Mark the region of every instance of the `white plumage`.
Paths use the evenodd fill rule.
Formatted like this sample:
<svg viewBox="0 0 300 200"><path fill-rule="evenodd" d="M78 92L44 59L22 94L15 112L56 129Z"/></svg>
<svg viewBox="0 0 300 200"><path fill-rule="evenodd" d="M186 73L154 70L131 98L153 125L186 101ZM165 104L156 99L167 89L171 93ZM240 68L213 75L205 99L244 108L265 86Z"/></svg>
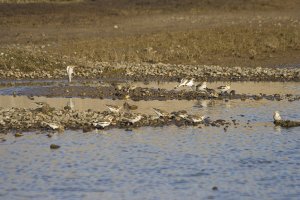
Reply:
<svg viewBox="0 0 300 200"><path fill-rule="evenodd" d="M67 70L66 68L68 76L69 79L69 82L71 82L72 78L72 73L73 75L75 66L67 66Z"/></svg>
<svg viewBox="0 0 300 200"><path fill-rule="evenodd" d="M280 117L279 111L275 111L273 117L274 121L278 121L282 120L281 115Z"/></svg>

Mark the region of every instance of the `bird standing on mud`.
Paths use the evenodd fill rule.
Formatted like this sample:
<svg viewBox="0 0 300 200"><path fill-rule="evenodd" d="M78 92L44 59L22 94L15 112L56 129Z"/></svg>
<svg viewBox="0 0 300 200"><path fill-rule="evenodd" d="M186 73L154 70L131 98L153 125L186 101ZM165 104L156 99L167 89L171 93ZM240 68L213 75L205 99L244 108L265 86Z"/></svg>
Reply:
<svg viewBox="0 0 300 200"><path fill-rule="evenodd" d="M207 82L203 81L205 82L200 83L196 85L196 89L194 90L199 91L206 91L207 87Z"/></svg>
<svg viewBox="0 0 300 200"><path fill-rule="evenodd" d="M67 68L66 68L69 80L69 84L70 83L72 79L72 75L74 72L74 70L75 66L67 66Z"/></svg>
<svg viewBox="0 0 300 200"><path fill-rule="evenodd" d="M187 86L186 85L189 80L187 79L181 79L181 81L177 86L176 85L174 89L176 89L183 86Z"/></svg>
<svg viewBox="0 0 300 200"><path fill-rule="evenodd" d="M137 114L139 115L134 115L125 117L121 120L127 123L130 123L132 125L140 121L143 117L144 116Z"/></svg>
<svg viewBox="0 0 300 200"><path fill-rule="evenodd" d="M277 122L282 120L281 115L280 117L279 111L275 111L273 116L274 122Z"/></svg>
<svg viewBox="0 0 300 200"><path fill-rule="evenodd" d="M190 87L191 89L194 84L194 78L193 78L188 82L187 81L186 86Z"/></svg>
<svg viewBox="0 0 300 200"><path fill-rule="evenodd" d="M122 108L122 106L108 105L106 105L107 108L113 113L114 113L118 114Z"/></svg>
<svg viewBox="0 0 300 200"><path fill-rule="evenodd" d="M229 91L231 87L229 86L231 85L224 85L226 86L221 86L216 89L218 89L222 92L220 93L224 93L228 91L228 89Z"/></svg>
<svg viewBox="0 0 300 200"><path fill-rule="evenodd" d="M194 84L194 78L190 79L191 80L187 79L181 79L181 81L177 86L176 85L174 89L178 89L176 88L187 86L192 88L192 87Z"/></svg>
<svg viewBox="0 0 300 200"><path fill-rule="evenodd" d="M158 117L162 118L170 116L169 115L169 113L160 109L154 108L153 109L155 113L156 113Z"/></svg>

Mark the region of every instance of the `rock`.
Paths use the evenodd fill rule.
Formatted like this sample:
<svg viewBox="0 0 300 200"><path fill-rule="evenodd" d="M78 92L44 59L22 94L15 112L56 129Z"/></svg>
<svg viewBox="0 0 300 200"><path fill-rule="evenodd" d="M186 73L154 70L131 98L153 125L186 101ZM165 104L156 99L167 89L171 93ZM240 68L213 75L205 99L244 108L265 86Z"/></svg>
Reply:
<svg viewBox="0 0 300 200"><path fill-rule="evenodd" d="M21 133L15 133L15 137L22 137L24 135Z"/></svg>
<svg viewBox="0 0 300 200"><path fill-rule="evenodd" d="M59 149L60 147L60 146L55 144L51 144L50 147L50 149Z"/></svg>
<svg viewBox="0 0 300 200"><path fill-rule="evenodd" d="M90 126L84 126L82 130L83 130L83 133L90 132L94 130L94 128Z"/></svg>
<svg viewBox="0 0 300 200"><path fill-rule="evenodd" d="M218 188L217 186L213 186L212 189L213 190L215 191L219 189Z"/></svg>

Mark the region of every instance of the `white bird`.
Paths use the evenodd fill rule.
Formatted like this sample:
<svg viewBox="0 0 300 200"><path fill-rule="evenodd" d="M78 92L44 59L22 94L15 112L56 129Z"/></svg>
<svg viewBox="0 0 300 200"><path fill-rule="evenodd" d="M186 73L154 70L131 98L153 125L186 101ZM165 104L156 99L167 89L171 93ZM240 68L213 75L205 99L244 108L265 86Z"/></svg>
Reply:
<svg viewBox="0 0 300 200"><path fill-rule="evenodd" d="M187 117L187 121L188 120L194 123L198 123L202 122L205 118L205 116L201 115L190 115Z"/></svg>
<svg viewBox="0 0 300 200"><path fill-rule="evenodd" d="M129 123L133 124L139 121L143 118L142 115L136 115L138 116L127 117L122 119L126 122L130 122Z"/></svg>
<svg viewBox="0 0 300 200"><path fill-rule="evenodd" d="M194 78L193 78L187 82L186 85L187 86L192 87L194 84Z"/></svg>
<svg viewBox="0 0 300 200"><path fill-rule="evenodd" d="M52 123L45 123L48 127L54 130L58 129L59 127L59 125Z"/></svg>
<svg viewBox="0 0 300 200"><path fill-rule="evenodd" d="M216 89L218 89L222 92L221 93L227 92L230 88L230 85L224 85L226 86L221 86Z"/></svg>
<svg viewBox="0 0 300 200"><path fill-rule="evenodd" d="M69 80L70 83L72 79L72 73L73 75L75 66L69 65L71 66L67 66L67 70L66 68Z"/></svg>
<svg viewBox="0 0 300 200"><path fill-rule="evenodd" d="M108 105L106 105L109 110L114 113L119 113L122 108L122 106Z"/></svg>
<svg viewBox="0 0 300 200"><path fill-rule="evenodd" d="M93 123L93 126L97 128L104 128L108 126L112 123L113 117L114 116L108 116L100 120L97 120L99 121Z"/></svg>
<svg viewBox="0 0 300 200"><path fill-rule="evenodd" d="M187 113L182 113L178 114L179 117L183 119L185 119L189 116L188 115Z"/></svg>
<svg viewBox="0 0 300 200"><path fill-rule="evenodd" d="M154 112L159 116L157 117L168 117L169 115L169 113L160 109L154 108L153 107Z"/></svg>
<svg viewBox="0 0 300 200"><path fill-rule="evenodd" d="M174 88L180 88L178 87L186 86L186 84L187 84L189 80L187 79L181 79L181 82Z"/></svg>
<svg viewBox="0 0 300 200"><path fill-rule="evenodd" d="M279 113L279 111L275 111L273 117L274 121L276 122L277 121L281 121L282 119Z"/></svg>
<svg viewBox="0 0 300 200"><path fill-rule="evenodd" d="M43 124L47 126L45 127L52 129L52 130L56 130L60 132L63 132L64 131L64 127L58 124L52 123L43 122L45 123Z"/></svg>
<svg viewBox="0 0 300 200"><path fill-rule="evenodd" d="M203 82L196 85L196 91L206 91L207 87L207 82Z"/></svg>

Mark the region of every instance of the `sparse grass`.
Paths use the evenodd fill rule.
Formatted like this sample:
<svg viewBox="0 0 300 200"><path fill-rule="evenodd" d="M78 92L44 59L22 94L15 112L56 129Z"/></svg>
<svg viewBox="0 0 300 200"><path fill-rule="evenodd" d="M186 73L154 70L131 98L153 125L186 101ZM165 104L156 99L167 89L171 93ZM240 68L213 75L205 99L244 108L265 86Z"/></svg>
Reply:
<svg viewBox="0 0 300 200"><path fill-rule="evenodd" d="M98 61L115 62L128 62L139 63L143 62L158 63L156 62L183 64L215 64L225 66L268 66L280 63L300 62L300 15L295 11L299 6L299 1L295 0L282 1L278 0L271 1L261 0L246 1L242 0L215 0L205 1L189 0L185 1L175 0L115 0L85 1L79 4L42 4L13 5L14 3L45 2L77 2L77 0L10 0L0 0L0 3L9 2L13 4L0 4L0 53L3 52L5 56L0 56L0 69L13 67L32 72L36 68L44 68L50 70L63 67L69 63L85 66L91 66ZM113 28L116 23L120 28ZM191 23L195 19L195 24Z"/></svg>
<svg viewBox="0 0 300 200"><path fill-rule="evenodd" d="M0 0L0 3L17 4L35 3L67 3L80 2L84 0Z"/></svg>
<svg viewBox="0 0 300 200"><path fill-rule="evenodd" d="M16 49L12 48L12 49L8 48L10 49L4 49L1 51L0 60L0 69L18 69L25 72L30 72L35 70L36 68L40 68L45 70L46 71L52 71L57 68L65 67L65 62L64 64L63 60L58 57L54 58L55 57L50 56L46 53L36 52L30 51L23 49Z"/></svg>
<svg viewBox="0 0 300 200"><path fill-rule="evenodd" d="M165 32L153 34L145 34L136 36L99 38L100 39L71 40L73 42L63 41L60 47L50 48L43 50L36 48L30 50L17 48L8 48L3 49L4 55L0 56L0 68L9 67L13 67L21 69L24 71L32 71L37 67L49 70L62 67L69 63L85 65L89 62L94 63L98 61L113 62L126 62L139 63L143 62L158 63L156 62L183 64L215 64L231 66L236 65L249 66L256 65L261 61L268 60L272 60L272 56L282 55L286 52L300 52L300 28L289 26L280 29L267 25L260 28L254 27L236 26L198 30L180 32Z"/></svg>
<svg viewBox="0 0 300 200"><path fill-rule="evenodd" d="M62 49L62 53L72 56L75 51L78 56L82 56L86 57L90 60L123 62L151 62L180 63L188 64L195 63L206 63L215 59L216 63L218 58L229 57L238 59L242 58L248 60L262 59L285 51L291 51L300 50L300 37L299 39L300 28L288 27L280 30L275 27L268 27L260 28L235 26L237 27L218 28L180 32L160 33L145 35L121 37L101 39L95 39L73 42L72 43L66 42Z"/></svg>

